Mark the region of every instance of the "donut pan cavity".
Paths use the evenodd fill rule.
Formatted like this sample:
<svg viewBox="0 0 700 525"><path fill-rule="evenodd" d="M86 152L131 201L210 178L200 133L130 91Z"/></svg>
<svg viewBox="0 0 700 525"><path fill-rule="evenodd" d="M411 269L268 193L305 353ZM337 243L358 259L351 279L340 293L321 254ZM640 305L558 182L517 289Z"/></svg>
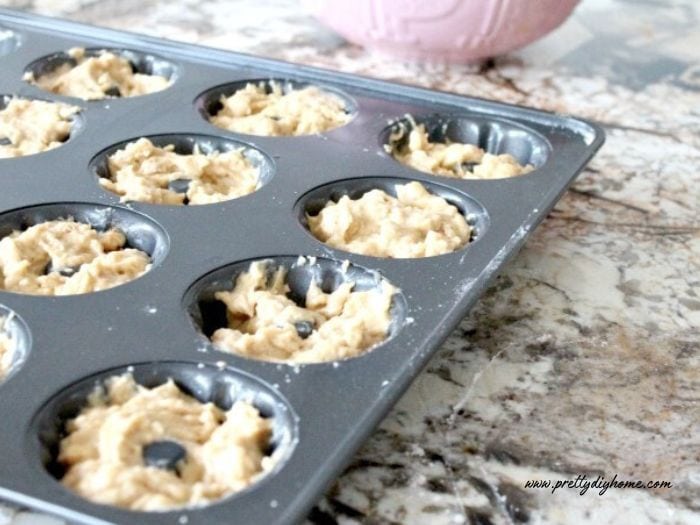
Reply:
<svg viewBox="0 0 700 525"><path fill-rule="evenodd" d="M90 162L90 168L95 177L92 182L96 183L101 178L110 179L112 175L109 166L109 157L119 150L123 149L130 143L140 138L147 138L157 147L173 146L176 153L186 155L192 154L195 150L203 154L223 153L235 150L240 151L247 160L259 171L259 186L267 184L274 174L274 163L269 157L251 145L225 137L199 134L174 133L143 137L143 135L137 136L114 145L97 154Z"/></svg>
<svg viewBox="0 0 700 525"><path fill-rule="evenodd" d="M312 281L318 284L325 293L330 293L346 282L353 283L355 291L380 290L383 278L381 274L359 266L324 257L302 258L295 256L279 256L261 259L266 263L267 274L271 276L279 267L284 268L286 272L286 283L290 290L289 295L297 304L303 304L306 293ZM230 290L235 279L243 272L247 271L252 261L241 261L215 270L199 279L186 293L183 304L185 309L189 312L195 327L206 340L216 330L227 326L226 307L222 302L215 299L215 293L224 290ZM389 343L406 322L406 303L402 293L398 291L394 294L390 311L391 317L388 336L382 345Z"/></svg>
<svg viewBox="0 0 700 525"><path fill-rule="evenodd" d="M20 350L10 375L0 383L0 497L85 524L121 523L128 524L295 523L301 521L507 261L541 220L604 141L598 126L570 117L363 78L9 11L0 9L0 94L72 103L80 107L79 131L60 147L45 153L0 161L0 236L43 220L68 216L103 228L112 224L125 230L130 245L146 250L155 261L151 270L132 282L96 293L62 297L37 297L0 291L0 314L12 313ZM137 513L91 503L66 490L56 479L55 449L65 418L75 414L96 381L127 370L149 387L171 378L201 400L212 400L224 408L239 395L251 400L275 425L273 443L282 457L274 470L250 487L208 507L159 513ZM214 291L231 286L233 278L253 260L266 259L289 268L292 293L301 295L313 277L329 290L350 277L360 289L374 288L382 277L402 291L394 299L389 339L366 354L346 361L297 367L248 359L215 350L204 335L221 319L211 300ZM424 259L385 259L352 254L324 246L307 231L305 216L344 194L357 196L376 187L393 193L395 184L417 180L458 207L475 228L471 244L453 253ZM97 179L105 170L105 154L141 136L175 144L177 149L224 150L240 146L261 169L262 186L250 195L216 204L181 207L119 202L118 196L102 190ZM282 79L296 85L314 84L343 95L352 118L347 124L319 136L265 137L231 133L211 125L205 118L219 96L248 81ZM494 153L508 152L536 169L517 178L485 181L435 177L399 164L383 150L392 123L408 114L426 125L433 137L472 141ZM61 53L75 47L118 50L139 69L164 74L174 80L169 88L146 96L85 102L48 93L21 80L27 70L46 71L66 58ZM315 257L315 264L297 265L298 256Z"/></svg>
<svg viewBox="0 0 700 525"><path fill-rule="evenodd" d="M97 47L85 47L85 58L95 57L105 50L128 60L134 72L144 74L162 76L171 81L175 81L177 68L170 62L158 56L149 53L115 47L101 46ZM77 62L66 49L40 58L28 65L25 71L33 74L35 78L51 73L65 64L76 66Z"/></svg>
<svg viewBox="0 0 700 525"><path fill-rule="evenodd" d="M131 373L137 383L150 388L158 387L170 379L184 392L202 402L211 402L223 410L229 410L235 401L243 400L256 407L262 416L272 421L272 435L267 453L277 460L272 473L281 468L291 453L296 442L297 418L293 410L275 390L247 374L214 365L203 365L189 362L162 361L154 363L143 363L107 370L79 381L61 391L39 410L30 427L30 434L39 438L31 440L31 446L37 447L33 454L50 474L59 477L63 474L63 467L55 461L59 442L63 434L62 422L77 415L97 385L102 385L111 376L127 373Z"/></svg>

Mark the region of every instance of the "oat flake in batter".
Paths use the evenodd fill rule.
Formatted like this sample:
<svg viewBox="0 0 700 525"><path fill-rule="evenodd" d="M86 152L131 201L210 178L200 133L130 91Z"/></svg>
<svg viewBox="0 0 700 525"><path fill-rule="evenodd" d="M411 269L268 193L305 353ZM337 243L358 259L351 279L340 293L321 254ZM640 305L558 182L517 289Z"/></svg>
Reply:
<svg viewBox="0 0 700 525"><path fill-rule="evenodd" d="M381 190L375 189L354 200L345 195L336 202L329 201L316 217L307 214L309 229L316 238L332 247L355 253L379 257L402 258L415 258L433 256L452 252L464 246L471 240L472 229L460 211L442 197L431 194L420 182L411 182L404 185L396 184L396 198Z"/></svg>
<svg viewBox="0 0 700 525"><path fill-rule="evenodd" d="M75 116L80 108L61 103L19 98L10 98L4 108L0 110L0 158L11 158L35 154L56 148L68 140Z"/></svg>
<svg viewBox="0 0 700 525"><path fill-rule="evenodd" d="M6 325L7 319L4 317L0 317L0 380L2 380L8 373L13 361L14 355L14 342L10 337L6 330Z"/></svg>
<svg viewBox="0 0 700 525"><path fill-rule="evenodd" d="M492 155L475 145L453 142L431 142L424 124L418 124L409 116L408 123L401 122L396 132L390 135L389 144L385 145L385 150L401 163L417 170L441 176L468 179L496 179L512 177L531 172L535 168L531 165L522 165L510 154Z"/></svg>
<svg viewBox="0 0 700 525"><path fill-rule="evenodd" d="M264 83L255 84L249 83L229 97L222 96L220 100L222 108L208 120L213 124L221 128L240 133L265 136L296 136L322 133L348 123L351 118L342 99L335 95L324 91L313 85L298 89L291 89L285 93L281 84L270 81L269 86L272 92L268 93Z"/></svg>
<svg viewBox="0 0 700 525"><path fill-rule="evenodd" d="M61 483L81 496L94 502L142 511L163 511L186 507L200 506L223 498L248 486L274 465L274 459L266 454L272 433L271 421L260 416L256 408L244 401L237 401L227 412L210 403L203 403L182 392L172 380L152 389L137 385L130 374L108 378L105 389L98 389L90 396L88 404L77 416L66 424L66 436L60 443L58 461L67 468ZM153 466L144 458L144 449L155 443L172 442L183 451L183 458L169 467Z"/></svg>
<svg viewBox="0 0 700 525"><path fill-rule="evenodd" d="M150 269L151 261L146 253L137 249L125 248L126 238L122 232L114 228L103 232L95 230L88 224L67 219L43 222L22 231L17 230L0 240L0 289L21 293L43 295L73 295L107 289L135 279Z"/></svg>
<svg viewBox="0 0 700 525"><path fill-rule="evenodd" d="M171 81L163 76L135 73L130 62L125 58L106 50L102 50L95 56L88 56L83 48L72 48L67 53L76 63L66 63L47 73L37 77L31 72L25 73L24 80L53 93L74 97L86 100L96 100L111 97L130 97L143 95L161 91L170 86Z"/></svg>
<svg viewBox="0 0 700 525"><path fill-rule="evenodd" d="M390 310L395 289L383 279L379 290L353 291L354 283L343 283L332 293L324 293L314 281L306 293L304 307L287 297L290 290L286 282L286 268L278 267L269 277L268 262L256 261L236 278L233 290L217 292L214 297L226 304L229 327L216 330L211 338L214 345L221 350L260 360L293 363L315 363L339 360L359 356L387 338L391 317Z"/></svg>
<svg viewBox="0 0 700 525"><path fill-rule="evenodd" d="M176 205L189 204L193 205L214 203L236 198L253 192L260 187L259 171L243 154L241 150L202 154L196 146L192 154L177 154L173 146L157 147L148 138L141 138L111 155L108 159L110 178L100 178L100 183L104 188L121 196L121 201L134 201ZM173 184L185 183L180 189Z"/></svg>

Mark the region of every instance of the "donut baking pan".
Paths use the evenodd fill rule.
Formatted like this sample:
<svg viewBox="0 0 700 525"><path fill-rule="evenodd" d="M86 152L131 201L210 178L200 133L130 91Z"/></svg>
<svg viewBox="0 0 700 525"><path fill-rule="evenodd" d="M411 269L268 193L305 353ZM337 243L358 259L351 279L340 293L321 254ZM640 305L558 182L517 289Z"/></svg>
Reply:
<svg viewBox="0 0 700 525"><path fill-rule="evenodd" d="M0 310L19 347L12 370L0 385L0 497L80 523L199 524L226 523L279 524L300 522L482 293L508 258L512 257L604 141L599 127L575 118L153 38L0 10L1 95L70 103L81 108L69 140L46 153L0 160L0 236L43 220L69 215L98 229L116 225L125 232L128 244L150 254L151 270L132 282L96 293L48 298L0 291ZM208 506L163 512L138 512L92 503L64 488L55 456L65 421L76 414L97 381L129 369L139 383L152 387L171 378L194 397L226 408L242 396L273 421L272 447L280 450L278 462L266 476L244 490ZM388 340L362 356L338 362L297 366L259 361L217 351L206 338L223 314L212 305L213 293L227 287L249 261L268 258L288 269L292 294L302 295L312 278L330 289L350 278L361 289L373 289L382 277L401 291L394 296ZM305 217L344 194L355 198L376 187L392 193L397 183L417 181L461 210L473 227L472 243L450 254L417 259L389 259L358 255L327 247L309 233ZM123 202L99 185L110 151L140 137L153 137L158 144L173 143L178 151L243 148L251 161L261 166L261 185L254 193L216 204L184 207ZM213 126L205 119L220 99L248 80L277 79L297 85L315 85L340 95L353 115L348 124L317 136L271 137L237 134ZM393 122L410 113L433 135L475 143L492 153L507 153L535 167L532 172L506 180L466 180L433 176L397 163L384 150ZM23 80L26 72L41 73L67 61L65 51L74 47L115 50L132 61L135 69L170 77L171 87L145 96L87 101L52 94ZM307 258L303 269L298 256Z"/></svg>

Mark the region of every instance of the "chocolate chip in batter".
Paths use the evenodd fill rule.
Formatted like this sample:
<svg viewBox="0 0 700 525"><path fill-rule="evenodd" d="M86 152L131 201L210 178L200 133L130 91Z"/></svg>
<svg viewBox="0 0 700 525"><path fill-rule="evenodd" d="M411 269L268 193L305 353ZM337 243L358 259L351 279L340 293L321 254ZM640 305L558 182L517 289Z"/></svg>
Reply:
<svg viewBox="0 0 700 525"><path fill-rule="evenodd" d="M44 274L48 275L48 274L56 272L63 276L69 277L73 275L80 270L80 266L74 266L56 267L53 265L53 261L49 261L44 270Z"/></svg>
<svg viewBox="0 0 700 525"><path fill-rule="evenodd" d="M109 97L116 98L120 98L122 95L120 90L118 86L111 86L111 87L104 91L104 94Z"/></svg>
<svg viewBox="0 0 700 525"><path fill-rule="evenodd" d="M305 339L309 337L312 333L314 329L314 324L310 321L298 321L294 323L296 331L300 338Z"/></svg>
<svg viewBox="0 0 700 525"><path fill-rule="evenodd" d="M0 146L2 146L11 145L12 143L10 139L6 137L0 137Z"/></svg>
<svg viewBox="0 0 700 525"><path fill-rule="evenodd" d="M167 470L176 471L179 462L185 459L187 454L185 448L176 442L167 440L163 440L153 442L143 447L142 454L145 465Z"/></svg>
<svg viewBox="0 0 700 525"><path fill-rule="evenodd" d="M180 178L170 181L168 184L168 189L176 193L186 194L188 191L192 179Z"/></svg>

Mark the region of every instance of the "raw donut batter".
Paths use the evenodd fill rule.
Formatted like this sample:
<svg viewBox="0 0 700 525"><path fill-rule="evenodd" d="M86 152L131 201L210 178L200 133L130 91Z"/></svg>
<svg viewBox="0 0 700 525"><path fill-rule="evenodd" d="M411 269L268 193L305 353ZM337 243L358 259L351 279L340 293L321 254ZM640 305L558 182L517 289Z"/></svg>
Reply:
<svg viewBox="0 0 700 525"><path fill-rule="evenodd" d="M222 96L220 100L223 107L208 120L217 127L240 133L267 136L292 136L318 134L343 125L350 121L351 117L347 112L344 101L339 97L313 86L290 90L285 93L281 84L270 81L271 92L267 93L264 83L255 84L249 83L229 97Z"/></svg>
<svg viewBox="0 0 700 525"><path fill-rule="evenodd" d="M216 330L210 339L218 349L261 360L294 363L315 363L339 360L359 355L386 339L391 319L390 310L395 289L382 279L381 290L353 291L354 283L344 283L331 293L324 293L315 282L311 283L305 297L305 306L300 306L287 296L290 290L286 282L286 269L279 266L271 277L268 272L269 262L258 261L251 263L248 271L236 277L234 290L217 292L214 297L226 304L229 327Z"/></svg>
<svg viewBox="0 0 700 525"><path fill-rule="evenodd" d="M14 343L5 329L7 320L5 317L0 317L0 380L4 378L8 373L14 357Z"/></svg>
<svg viewBox="0 0 700 525"><path fill-rule="evenodd" d="M355 253L379 257L402 258L415 258L439 255L455 251L470 242L472 229L460 211L442 197L431 194L420 182L411 182L404 185L396 184L396 198L379 189L371 190L355 201L345 194L337 202L329 201L317 216L307 215L309 229L315 237L332 247Z"/></svg>
<svg viewBox="0 0 700 525"><path fill-rule="evenodd" d="M115 227L101 233L87 224L68 219L43 222L22 231L17 230L0 240L0 289L15 292L42 295L73 295L107 289L135 279L150 269L150 258L145 252L131 248L124 248L127 237Z"/></svg>
<svg viewBox="0 0 700 525"><path fill-rule="evenodd" d="M36 78L33 72L26 72L24 80L52 93L79 98L86 100L95 100L114 97L130 97L148 94L163 90L170 86L171 81L163 76L135 73L129 60L106 50L100 51L97 56L87 56L84 48L72 48L66 53L73 59L75 63L65 63L53 70Z"/></svg>
<svg viewBox="0 0 700 525"><path fill-rule="evenodd" d="M399 123L397 131L390 135L389 144L385 145L385 150L401 163L420 171L442 176L469 179L495 179L513 177L530 172L535 168L531 165L522 166L511 154L492 155L475 145L448 141L444 142L431 142L424 124L417 124L409 116L408 121Z"/></svg>
<svg viewBox="0 0 700 525"><path fill-rule="evenodd" d="M100 178L100 184L106 189L120 195L122 201L136 201L157 204L208 204L236 198L253 192L260 187L259 169L252 165L239 149L220 153L216 152L207 155L200 153L196 146L192 154L179 154L174 151L174 146L156 147L148 138L142 138L111 155L107 161L111 178ZM185 184L182 188L173 187L173 182Z"/></svg>
<svg viewBox="0 0 700 525"><path fill-rule="evenodd" d="M202 403L181 391L172 380L152 389L137 385L130 374L108 378L105 389L96 390L76 418L66 422L66 437L60 441L58 461L67 468L61 483L85 498L97 503L144 511L160 511L203 505L220 499L249 485L275 464L273 458L265 455L272 432L271 420L262 418L256 408L243 401L238 401L226 412L211 403ZM149 459L149 446L165 443L182 452L171 464L155 463Z"/></svg>
<svg viewBox="0 0 700 525"><path fill-rule="evenodd" d="M74 118L80 108L61 103L17 98L11 98L0 112L0 158L6 158L19 157L38 153L58 147L69 138Z"/></svg>

